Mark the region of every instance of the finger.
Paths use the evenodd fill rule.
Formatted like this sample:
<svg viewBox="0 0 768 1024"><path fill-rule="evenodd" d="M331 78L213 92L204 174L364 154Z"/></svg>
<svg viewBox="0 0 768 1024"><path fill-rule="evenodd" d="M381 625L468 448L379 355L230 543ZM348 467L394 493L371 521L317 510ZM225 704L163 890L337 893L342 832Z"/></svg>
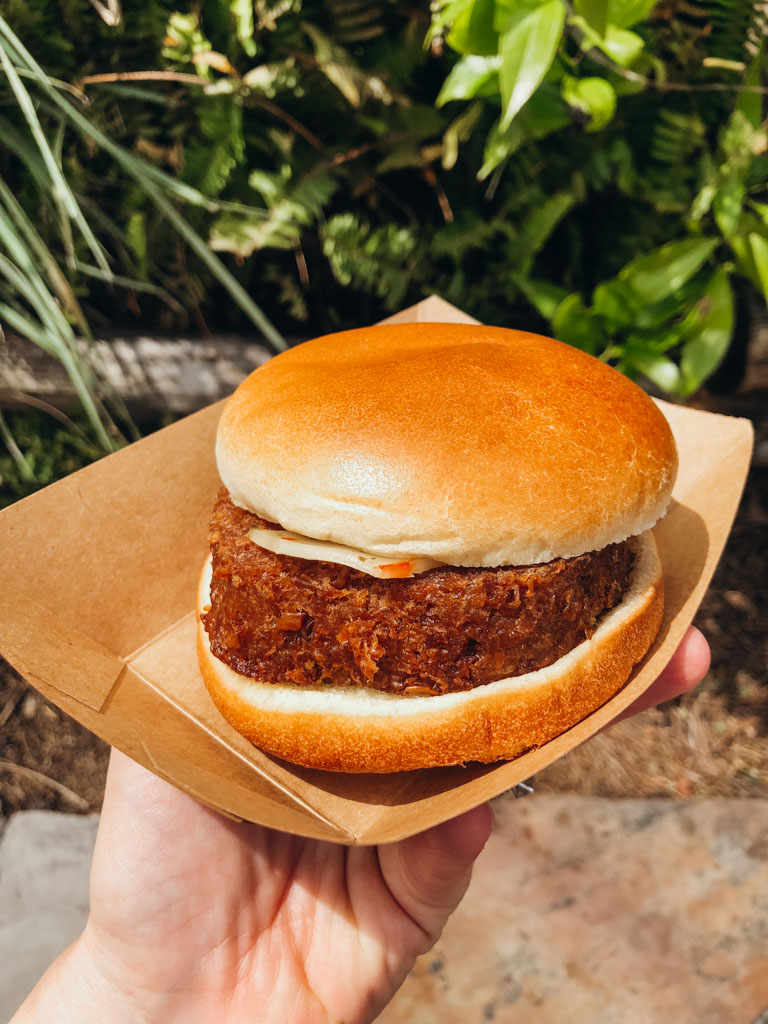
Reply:
<svg viewBox="0 0 768 1024"><path fill-rule="evenodd" d="M698 629L690 627L673 657L653 684L611 724L658 705L693 689L700 683L708 671L710 663L710 649L707 641Z"/></svg>
<svg viewBox="0 0 768 1024"><path fill-rule="evenodd" d="M448 917L458 905L469 883L473 864L489 838L493 822L493 815L489 805L484 805L401 842L379 847L379 859L383 877L392 895L403 909L425 933L428 941L427 950L437 940Z"/></svg>

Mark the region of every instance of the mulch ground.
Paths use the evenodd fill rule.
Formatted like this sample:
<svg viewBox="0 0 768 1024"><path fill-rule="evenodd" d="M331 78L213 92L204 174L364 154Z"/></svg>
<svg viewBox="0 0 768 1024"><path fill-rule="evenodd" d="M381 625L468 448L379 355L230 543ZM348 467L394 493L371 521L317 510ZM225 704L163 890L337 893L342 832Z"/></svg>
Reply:
<svg viewBox="0 0 768 1024"><path fill-rule="evenodd" d="M732 534L712 585L695 620L712 644L712 669L700 689L683 699L618 725L556 763L537 778L537 789L619 797L723 795L768 796L768 474L768 389L724 399L707 398L701 403L709 410L750 417L756 427L756 457ZM43 698L5 665L0 668L0 810L4 816L22 809L43 808L75 813L100 809L108 755L108 746Z"/></svg>

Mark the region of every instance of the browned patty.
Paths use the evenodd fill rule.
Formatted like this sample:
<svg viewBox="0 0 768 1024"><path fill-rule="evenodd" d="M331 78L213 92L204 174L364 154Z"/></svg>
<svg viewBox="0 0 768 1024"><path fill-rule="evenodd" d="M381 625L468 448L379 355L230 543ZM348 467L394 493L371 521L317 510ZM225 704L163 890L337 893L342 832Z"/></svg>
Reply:
<svg viewBox="0 0 768 1024"><path fill-rule="evenodd" d="M412 578L381 580L347 567L275 554L259 547L246 536L252 526L280 528L234 505L225 489L218 494L210 525L213 571L210 610L202 616L214 655L239 673L264 682L319 683L371 688L398 693L442 693L465 690L505 677L519 675L550 664L594 633L600 614L620 602L628 582L632 557L627 543L612 545L600 551L538 565L494 568L436 568Z"/></svg>

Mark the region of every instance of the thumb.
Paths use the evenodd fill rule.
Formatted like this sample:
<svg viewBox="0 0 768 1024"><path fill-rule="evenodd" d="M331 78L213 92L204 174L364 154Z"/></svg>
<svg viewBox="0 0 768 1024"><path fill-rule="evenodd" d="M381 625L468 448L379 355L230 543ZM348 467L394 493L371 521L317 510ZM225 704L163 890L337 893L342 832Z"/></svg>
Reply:
<svg viewBox="0 0 768 1024"><path fill-rule="evenodd" d="M489 838L493 823L493 815L490 806L486 804L401 842L379 847L379 858L382 875L393 897L425 934L428 940L424 952L436 942L448 918L458 905L469 884L473 864Z"/></svg>

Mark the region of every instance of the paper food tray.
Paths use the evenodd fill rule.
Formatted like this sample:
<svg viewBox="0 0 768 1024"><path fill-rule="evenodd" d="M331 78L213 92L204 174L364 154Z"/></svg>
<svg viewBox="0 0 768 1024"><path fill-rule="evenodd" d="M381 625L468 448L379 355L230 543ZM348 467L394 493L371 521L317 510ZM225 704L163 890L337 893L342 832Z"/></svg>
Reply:
<svg viewBox="0 0 768 1024"><path fill-rule="evenodd" d="M730 530L750 462L752 435L750 422L660 403L678 442L680 470L669 513L655 530L664 568L666 605L660 636L617 696L568 732L510 762L384 775L342 775L293 767L256 750L224 721L207 695L196 664L194 606L197 579L207 548L207 524L219 483L214 457L214 437L223 403L218 403L118 452L0 512L0 651L36 688L74 718L160 776L222 813L302 835L360 845L397 840L462 812L528 778L594 734L650 686L677 647L706 590ZM438 298L430 298L386 322L431 321L477 322Z"/></svg>

